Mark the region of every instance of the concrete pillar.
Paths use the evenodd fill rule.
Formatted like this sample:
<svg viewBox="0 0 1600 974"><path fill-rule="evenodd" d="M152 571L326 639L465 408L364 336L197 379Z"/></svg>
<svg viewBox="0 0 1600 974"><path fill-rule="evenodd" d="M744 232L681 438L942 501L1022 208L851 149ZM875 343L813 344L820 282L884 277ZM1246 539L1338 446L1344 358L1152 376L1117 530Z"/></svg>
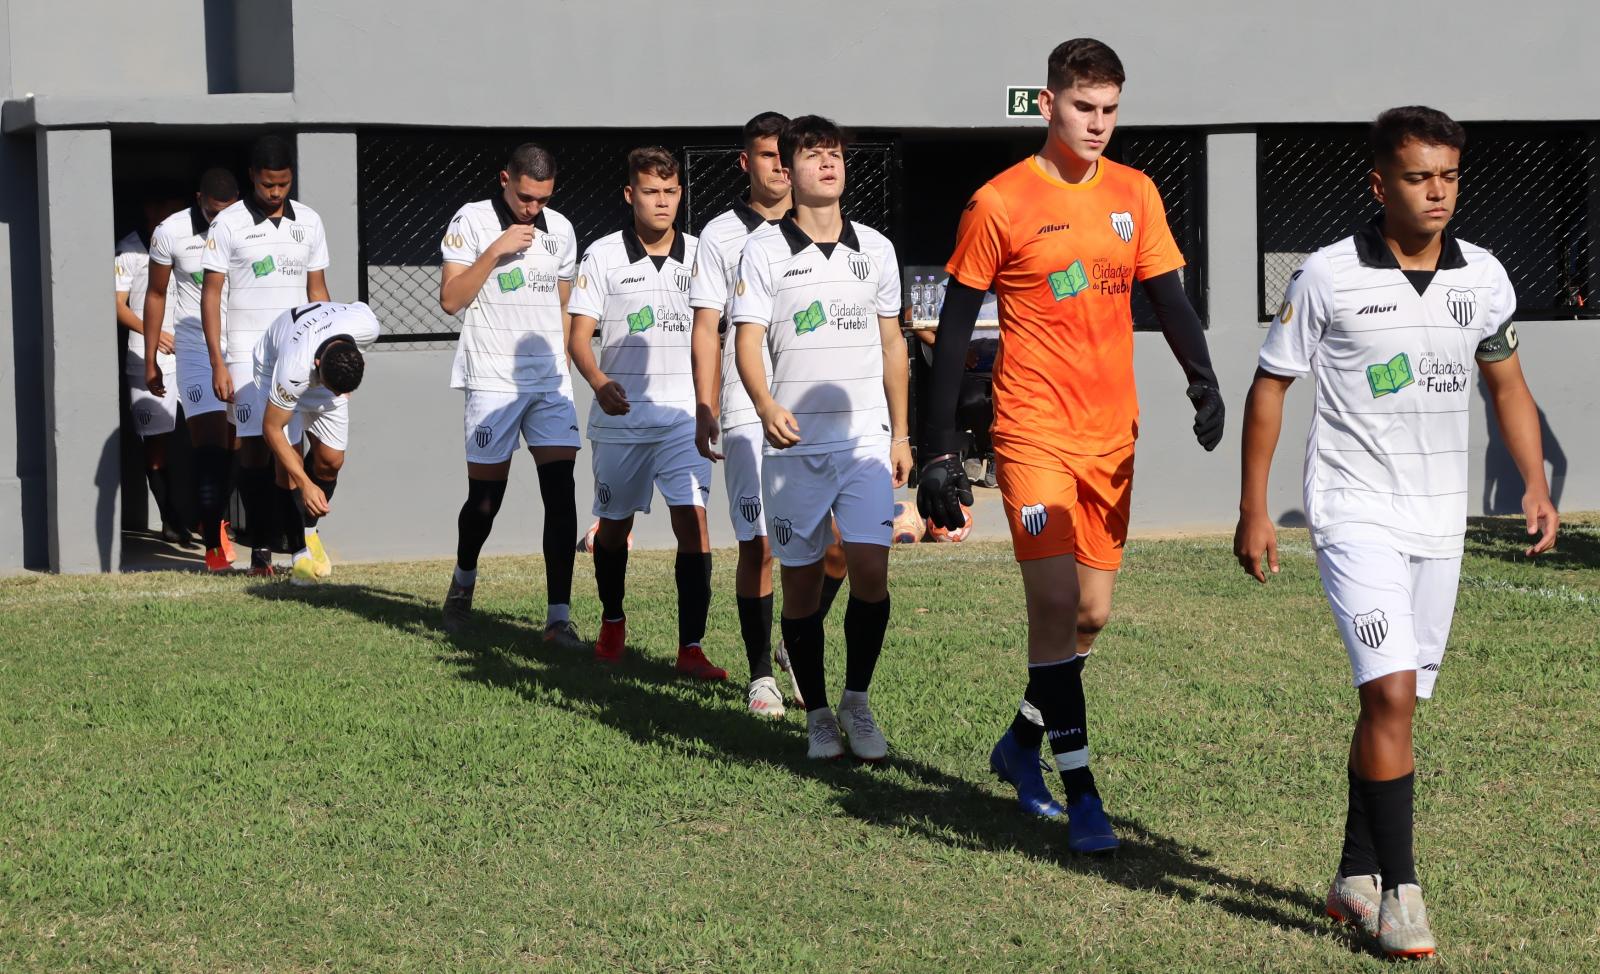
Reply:
<svg viewBox="0 0 1600 974"><path fill-rule="evenodd" d="M1206 138L1206 231L1209 328L1214 332L1220 329L1254 329L1257 324L1258 263L1257 238L1256 135L1252 133L1209 134Z"/></svg>
<svg viewBox="0 0 1600 974"><path fill-rule="evenodd" d="M120 453L118 359L110 352L110 280L114 243L110 130L42 130L37 137L43 338L43 404L45 417L49 567L60 572L112 571L120 566Z"/></svg>
<svg viewBox="0 0 1600 974"><path fill-rule="evenodd" d="M331 262L326 274L330 296L334 301L349 302L359 299L360 274L357 151L357 138L353 132L308 132L299 134L297 141L297 198L302 199L323 217Z"/></svg>

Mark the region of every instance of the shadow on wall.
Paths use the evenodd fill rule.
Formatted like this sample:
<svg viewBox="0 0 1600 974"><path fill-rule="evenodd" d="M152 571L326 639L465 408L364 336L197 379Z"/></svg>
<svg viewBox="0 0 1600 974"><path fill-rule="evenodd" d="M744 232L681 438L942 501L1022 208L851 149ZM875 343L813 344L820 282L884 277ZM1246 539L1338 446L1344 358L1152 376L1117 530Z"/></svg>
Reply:
<svg viewBox="0 0 1600 974"><path fill-rule="evenodd" d="M1485 415L1488 444L1485 452L1482 513L1486 515L1517 514L1522 512L1523 479L1512 458L1501 434L1497 417L1487 385L1480 372L1478 378L1478 391L1486 406ZM1543 454L1547 467L1551 501L1560 509L1568 460L1541 407L1538 413Z"/></svg>
<svg viewBox="0 0 1600 974"><path fill-rule="evenodd" d="M118 530L117 505L122 483L121 458L121 443L122 431L119 425L107 438L95 470L94 481L97 491L94 525L100 572L110 572L118 568L113 563Z"/></svg>

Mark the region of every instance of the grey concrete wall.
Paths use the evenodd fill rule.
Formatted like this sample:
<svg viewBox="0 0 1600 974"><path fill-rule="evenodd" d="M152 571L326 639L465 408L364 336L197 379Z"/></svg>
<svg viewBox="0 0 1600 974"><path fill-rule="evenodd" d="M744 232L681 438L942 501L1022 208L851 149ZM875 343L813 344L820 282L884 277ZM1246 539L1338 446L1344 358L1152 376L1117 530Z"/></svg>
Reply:
<svg viewBox="0 0 1600 974"><path fill-rule="evenodd" d="M8 0L9 22L4 42L9 48L11 91L16 98L28 92L66 96L138 92L147 96L201 94L207 91L206 43L203 4L195 0L161 3L131 4L114 0L74 0L70 4L45 0Z"/></svg>
<svg viewBox="0 0 1600 974"><path fill-rule="evenodd" d="M40 302L39 227L35 146L33 136L0 137L0 385L8 415L0 425L0 571L47 566L45 429L40 406L43 400L42 359L42 318Z"/></svg>
<svg viewBox="0 0 1600 974"><path fill-rule="evenodd" d="M359 293L359 230L357 148L356 135L350 132L309 132L297 136L296 197L305 201L323 218L331 262L326 274L330 296L337 301L355 301Z"/></svg>
<svg viewBox="0 0 1600 974"><path fill-rule="evenodd" d="M120 442L117 359L105 349L107 242L113 239L110 133L103 130L53 130L37 136L37 158L41 181L38 247L41 254L43 412L45 424L50 567L63 572L112 570L119 565L120 523L117 496L120 486Z"/></svg>

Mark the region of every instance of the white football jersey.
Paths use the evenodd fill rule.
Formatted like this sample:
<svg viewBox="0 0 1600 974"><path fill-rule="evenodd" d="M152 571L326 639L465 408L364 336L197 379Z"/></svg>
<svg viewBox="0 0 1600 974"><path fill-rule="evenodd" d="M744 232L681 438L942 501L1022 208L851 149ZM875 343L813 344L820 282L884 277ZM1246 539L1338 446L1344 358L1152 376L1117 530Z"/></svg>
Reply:
<svg viewBox="0 0 1600 974"><path fill-rule="evenodd" d="M185 352L203 356L207 354L202 328L200 303L203 289L203 260L210 225L197 204L171 215L160 223L153 233L150 248L150 262L171 267L167 313L173 325L176 346ZM222 305L225 330L228 285L225 280Z"/></svg>
<svg viewBox="0 0 1600 974"><path fill-rule="evenodd" d="M1352 542L1380 544L1422 557L1453 557L1462 554L1467 511L1469 422L1476 358L1503 359L1516 347L1514 291L1502 265L1487 250L1446 235L1436 272L1420 294L1392 255L1376 221L1357 234L1313 253L1292 277L1280 313L1270 326L1258 360L1262 369L1279 376L1315 376L1315 410L1307 438L1303 499L1316 546Z"/></svg>
<svg viewBox="0 0 1600 974"><path fill-rule="evenodd" d="M587 435L592 441L632 443L661 441L679 433L686 423L692 429L696 404L691 364L692 311L687 300L692 266L698 248L695 236L676 232L669 255L652 259L631 227L601 238L589 246L580 265L569 309L572 314L596 319L601 340L599 367L625 390L631 410L623 416L607 415L595 400L590 409Z"/></svg>
<svg viewBox="0 0 1600 974"><path fill-rule="evenodd" d="M220 213L210 228L202 269L225 273L228 290L224 323L225 361L230 364L249 363L257 340L283 311L307 303L307 274L328 268L329 258L323 224L319 216L308 206L297 201L285 201L282 218L269 218L259 207L252 192Z"/></svg>
<svg viewBox="0 0 1600 974"><path fill-rule="evenodd" d="M145 301L148 291L148 271L149 257L144 243L137 233L130 233L117 243L117 254L114 264L115 292L128 294L128 306L142 321ZM143 376L145 345L142 333L128 331L124 363L127 374ZM167 305L162 327L164 331L172 332L174 326L173 289L169 282ZM170 371L175 368L175 356L158 354L158 362L163 371Z"/></svg>
<svg viewBox="0 0 1600 974"><path fill-rule="evenodd" d="M315 363L323 347L335 339L348 338L364 351L380 336L380 322L365 303L318 303L300 305L282 313L262 336L253 350L253 368L258 386L270 389L269 401L285 409L294 409L300 398L320 382Z"/></svg>
<svg viewBox="0 0 1600 974"><path fill-rule="evenodd" d="M709 308L724 314L725 326L727 306L734 290L740 255L750 235L770 223L743 201L739 201L730 209L713 218L705 227L700 237L699 252L691 273L690 304L694 309ZM760 421L752 402L740 379L735 362L735 335L733 329L724 327L722 331L721 364L720 426L725 431ZM763 346L763 364L769 381L772 370L770 354Z"/></svg>
<svg viewBox="0 0 1600 974"><path fill-rule="evenodd" d="M527 250L501 258L465 312L452 369L451 388L501 392L545 392L570 387L558 281L571 281L576 274L577 250L575 231L567 218L547 207L536 216L534 241ZM502 196L466 204L452 218L440 247L444 262L470 266L515 221Z"/></svg>
<svg viewBox="0 0 1600 974"><path fill-rule="evenodd" d="M900 276L894 247L879 231L846 220L838 244L818 246L788 217L753 234L744 248L729 317L736 326L758 325L766 329L766 342L772 359L771 395L796 418L802 442L781 452L768 445L766 453L810 454L854 449L864 441L891 438L891 426L883 384L883 349L879 317L898 317L901 312Z"/></svg>

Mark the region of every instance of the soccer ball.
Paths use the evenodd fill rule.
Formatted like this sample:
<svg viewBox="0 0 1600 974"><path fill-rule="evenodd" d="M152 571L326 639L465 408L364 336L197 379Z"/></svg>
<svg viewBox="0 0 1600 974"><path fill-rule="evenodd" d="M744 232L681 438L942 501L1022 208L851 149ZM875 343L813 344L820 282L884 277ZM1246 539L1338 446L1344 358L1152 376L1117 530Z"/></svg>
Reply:
<svg viewBox="0 0 1600 974"><path fill-rule="evenodd" d="M599 526L598 519L577 543L577 551L593 553L594 549L594 539ZM627 550L633 550L633 537L631 531L627 540Z"/></svg>
<svg viewBox="0 0 1600 974"><path fill-rule="evenodd" d="M900 544L918 543L924 531L924 523L918 512L914 503L902 501L895 503L891 536L893 543Z"/></svg>
<svg viewBox="0 0 1600 974"><path fill-rule="evenodd" d="M930 521L927 524L928 540L941 543L948 542L961 542L968 537L972 529L974 522L972 511L968 505L962 504L961 507L964 517L963 525L951 531L938 526Z"/></svg>

